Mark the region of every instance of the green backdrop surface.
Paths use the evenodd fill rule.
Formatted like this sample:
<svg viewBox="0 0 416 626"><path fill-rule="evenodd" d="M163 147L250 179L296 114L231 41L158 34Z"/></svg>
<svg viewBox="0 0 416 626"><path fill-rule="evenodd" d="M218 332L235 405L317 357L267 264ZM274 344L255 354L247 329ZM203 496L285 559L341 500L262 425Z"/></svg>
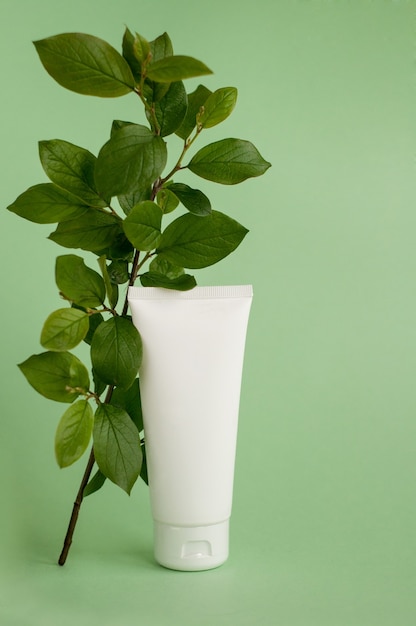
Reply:
<svg viewBox="0 0 416 626"><path fill-rule="evenodd" d="M416 204L414 180L415 128L415 1L279 0L193 2L185 0L56 1L1 0L1 212L1 410L0 623L9 626L89 625L224 626L414 626L416 620L415 577L416 457ZM146 488L137 485L130 498L111 485L85 502L68 563L63 569L55 565L84 463L59 471L53 456L53 436L63 406L42 399L25 382L15 364L41 350L38 339L43 320L60 302L54 283L53 269L58 247L46 237L52 228L32 225L4 210L28 186L45 180L37 155L37 141L59 137L97 152L108 134L112 118L135 120L141 113L133 96L107 101L80 96L60 88L42 69L31 41L62 32L79 31L101 36L119 49L125 25L151 39L167 30L178 52L202 59L215 73L203 81L210 88L232 85L239 88L239 102L233 115L210 134L209 140L227 136L252 140L273 166L264 177L233 187L200 184L217 209L230 214L251 230L236 254L198 275L200 284L253 283L255 295L246 348L229 561L217 570L192 574L167 571L153 562L151 521Z"/></svg>

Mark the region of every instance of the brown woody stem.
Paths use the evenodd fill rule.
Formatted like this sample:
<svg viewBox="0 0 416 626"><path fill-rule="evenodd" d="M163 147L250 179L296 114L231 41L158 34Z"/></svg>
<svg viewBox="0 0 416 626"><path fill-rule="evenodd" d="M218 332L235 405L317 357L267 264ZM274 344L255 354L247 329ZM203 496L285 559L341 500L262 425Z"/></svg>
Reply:
<svg viewBox="0 0 416 626"><path fill-rule="evenodd" d="M80 508L82 503L84 490L88 482L95 462L94 451L92 447L89 459L83 476L76 499L74 503L72 513L65 538L63 548L58 561L59 565L63 566L65 564L70 547L72 543L72 539L77 521Z"/></svg>
<svg viewBox="0 0 416 626"><path fill-rule="evenodd" d="M79 488L73 507L71 516L64 541L62 551L59 558L58 563L61 567L65 564L72 541L79 513L84 496L84 490L89 481L95 461L94 450L92 447L90 454ZM140 253L136 249L128 286L132 286L136 279ZM114 388L111 384L108 388L104 403L110 403ZM122 311L122 315L126 315L128 308L128 304L127 293Z"/></svg>

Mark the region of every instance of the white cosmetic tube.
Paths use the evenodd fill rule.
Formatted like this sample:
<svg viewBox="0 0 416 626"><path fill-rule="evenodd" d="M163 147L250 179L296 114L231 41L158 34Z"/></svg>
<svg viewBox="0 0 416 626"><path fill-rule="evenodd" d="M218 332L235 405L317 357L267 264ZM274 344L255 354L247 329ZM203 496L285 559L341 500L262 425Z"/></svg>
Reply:
<svg viewBox="0 0 416 626"><path fill-rule="evenodd" d="M149 287L130 287L128 297L134 324L141 334L143 345L143 361L139 372L151 506L154 523L154 544L155 558L162 565L175 570L194 571L215 568L227 560L229 549L229 520L231 514L239 405L246 333L253 292L251 285L237 286L197 287L185 292Z"/></svg>

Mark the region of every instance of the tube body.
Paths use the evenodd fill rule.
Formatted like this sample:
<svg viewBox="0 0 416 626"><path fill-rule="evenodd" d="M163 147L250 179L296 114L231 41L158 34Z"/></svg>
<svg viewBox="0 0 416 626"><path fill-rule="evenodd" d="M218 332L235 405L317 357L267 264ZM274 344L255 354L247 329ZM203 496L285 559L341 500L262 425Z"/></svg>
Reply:
<svg viewBox="0 0 416 626"><path fill-rule="evenodd" d="M189 570L210 569L223 563L228 558L228 524L231 513L239 405L246 332L252 298L252 286L198 287L184 292L155 288L130 287L129 302L134 324L141 334L143 345L143 359L140 371L140 382L151 505L155 530L155 558L161 564L174 569Z"/></svg>

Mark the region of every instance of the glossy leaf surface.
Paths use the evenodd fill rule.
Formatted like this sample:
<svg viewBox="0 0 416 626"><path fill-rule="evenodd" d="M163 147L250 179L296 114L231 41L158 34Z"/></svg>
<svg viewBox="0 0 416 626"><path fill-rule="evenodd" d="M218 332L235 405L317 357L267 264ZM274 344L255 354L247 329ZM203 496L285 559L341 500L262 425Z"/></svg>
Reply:
<svg viewBox="0 0 416 626"><path fill-rule="evenodd" d="M126 261L116 260L111 262L107 269L111 282L118 284L123 284L129 280L128 266Z"/></svg>
<svg viewBox="0 0 416 626"><path fill-rule="evenodd" d="M84 260L80 257L73 254L61 255L56 258L55 271L55 278L57 286L66 298L80 306L90 308L94 308L103 304L106 292L104 282L101 276L97 272L86 266Z"/></svg>
<svg viewBox="0 0 416 626"><path fill-rule="evenodd" d="M180 127L176 130L176 134L184 140L189 137L196 125L196 118L202 107L212 92L203 85L199 85L196 90L188 95L188 106L186 115Z"/></svg>
<svg viewBox="0 0 416 626"><path fill-rule="evenodd" d="M202 111L197 117L197 124L203 128L210 128L224 121L232 112L235 106L237 98L237 89L233 87L227 87L225 88L221 88L210 94L204 103Z"/></svg>
<svg viewBox="0 0 416 626"><path fill-rule="evenodd" d="M226 139L207 145L197 152L188 165L189 170L201 177L214 182L230 185L240 183L248 178L260 176L270 167L270 163L264 160L254 145L248 141L230 138L232 139Z"/></svg>
<svg viewBox="0 0 416 626"><path fill-rule="evenodd" d="M81 200L68 192L52 183L42 183L31 187L21 194L12 204L7 207L9 211L15 213L19 216L33 222L41 224L46 224L66 221L80 217L87 213L90 209Z"/></svg>
<svg viewBox="0 0 416 626"><path fill-rule="evenodd" d="M56 139L56 140L43 141L39 142L39 153L41 162L45 172L52 182L70 192L75 196L80 198L84 203L94 207L104 207L109 204L97 194L94 178L94 170L96 161L96 157L87 150L66 141Z"/></svg>
<svg viewBox="0 0 416 626"><path fill-rule="evenodd" d="M93 425L93 410L87 400L79 400L68 408L62 416L57 428L55 438L55 453L58 464L61 468L68 467L79 459L85 451L89 443L91 437Z"/></svg>
<svg viewBox="0 0 416 626"><path fill-rule="evenodd" d="M211 214L211 204L207 196L201 191L197 189L194 189L187 185L182 183L171 183L167 188L169 192L173 193L186 208L192 213L199 216L205 216Z"/></svg>
<svg viewBox="0 0 416 626"><path fill-rule="evenodd" d="M163 274L169 278L172 279L176 278L184 274L184 268L173 264L165 258L156 255L152 260L149 266L149 269L151 272L155 272Z"/></svg>
<svg viewBox="0 0 416 626"><path fill-rule="evenodd" d="M181 291L186 291L196 287L196 281L194 277L186 273L174 278L170 278L162 273L150 271L140 275L140 281L143 287L156 287Z"/></svg>
<svg viewBox="0 0 416 626"><path fill-rule="evenodd" d="M158 250L161 258L165 258L172 263L182 267L198 269L209 266L219 261L235 250L248 232L241 224L220 212L214 211L209 215L203 218L188 213L178 218L169 225L163 233Z"/></svg>
<svg viewBox="0 0 416 626"><path fill-rule="evenodd" d="M93 367L100 379L106 383L126 389L132 385L137 375L142 360L142 342L138 332L130 320L120 317L113 317L101 324L96 330L92 339L91 348L91 359Z"/></svg>
<svg viewBox="0 0 416 626"><path fill-rule="evenodd" d="M172 42L168 34L165 32L154 40L150 42L150 49L152 56L153 63L165 58L173 55L173 47Z"/></svg>
<svg viewBox="0 0 416 626"><path fill-rule="evenodd" d="M91 495L101 489L104 484L106 480L106 476L98 469L88 483L84 489L83 494L84 497Z"/></svg>
<svg viewBox="0 0 416 626"><path fill-rule="evenodd" d="M123 37L122 44L122 54L125 59L129 65L136 82L140 82L141 70L141 60L138 59L134 48L135 41L135 37L131 31L126 27Z"/></svg>
<svg viewBox="0 0 416 626"><path fill-rule="evenodd" d="M112 405L121 408L127 412L135 424L140 433L143 429L143 420L141 404L141 400L139 380L137 377L133 383L126 391L118 387L114 391L112 395L111 402Z"/></svg>
<svg viewBox="0 0 416 626"><path fill-rule="evenodd" d="M98 327L104 320L104 319L101 313L95 313L89 316L89 329L84 339L85 343L86 343L91 346L92 339L95 332L95 331Z"/></svg>
<svg viewBox="0 0 416 626"><path fill-rule="evenodd" d="M165 95L155 103L155 114L159 124L161 137L172 134L179 128L183 121L187 110L187 96L183 82L179 81L171 83Z"/></svg>
<svg viewBox="0 0 416 626"><path fill-rule="evenodd" d="M149 187L162 172L166 164L167 155L166 146L162 138L153 134L147 127L135 124L129 124L119 129L102 148L98 155L95 173L95 179L97 187L104 196L116 196L137 191L142 191Z"/></svg>
<svg viewBox="0 0 416 626"><path fill-rule="evenodd" d="M55 351L65 351L70 350L80 343L85 337L89 328L89 316L81 310L68 307L59 309L50 314L44 324L42 329L40 341L42 346L48 350Z"/></svg>
<svg viewBox="0 0 416 626"><path fill-rule="evenodd" d="M95 415L93 434L95 459L101 472L109 479L129 494L140 473L142 458L139 433L137 428L125 410L109 404L101 404L97 409Z"/></svg>
<svg viewBox="0 0 416 626"><path fill-rule="evenodd" d="M179 199L170 191L168 187L164 187L157 193L156 200L158 205L161 209L164 214L167 214L171 212L176 209L179 204Z"/></svg>
<svg viewBox="0 0 416 626"><path fill-rule="evenodd" d="M160 208L156 203L149 201L144 201L135 206L124 220L123 225L124 231L129 240L136 249L147 251L154 249L158 244L161 234L161 228L162 212Z"/></svg>
<svg viewBox="0 0 416 626"><path fill-rule="evenodd" d="M78 218L59 223L55 231L49 235L49 239L64 247L71 248L80 248L84 250L95 252L100 252L111 245L119 234L122 233L121 220L114 216L100 211L92 210Z"/></svg>
<svg viewBox="0 0 416 626"><path fill-rule="evenodd" d="M18 366L33 388L46 398L60 402L72 403L79 395L81 389L87 391L89 388L89 378L88 371L78 358L68 352L55 352L49 351L37 355L33 355Z"/></svg>
<svg viewBox="0 0 416 626"><path fill-rule="evenodd" d="M99 256L98 262L103 278L107 297L110 308L115 309L118 299L118 288L116 284L112 283L108 270L106 259L106 255Z"/></svg>
<svg viewBox="0 0 416 626"><path fill-rule="evenodd" d="M169 83L203 75L211 74L212 72L204 63L190 56L178 55L173 55L161 59L150 64L147 70L147 76L152 80L158 82L167 82Z"/></svg>
<svg viewBox="0 0 416 626"><path fill-rule="evenodd" d="M132 91L134 87L134 79L128 63L114 48L102 39L84 33L64 33L34 42L35 47L46 70L60 85L72 91L82 94L103 97L115 97L124 95Z"/></svg>

